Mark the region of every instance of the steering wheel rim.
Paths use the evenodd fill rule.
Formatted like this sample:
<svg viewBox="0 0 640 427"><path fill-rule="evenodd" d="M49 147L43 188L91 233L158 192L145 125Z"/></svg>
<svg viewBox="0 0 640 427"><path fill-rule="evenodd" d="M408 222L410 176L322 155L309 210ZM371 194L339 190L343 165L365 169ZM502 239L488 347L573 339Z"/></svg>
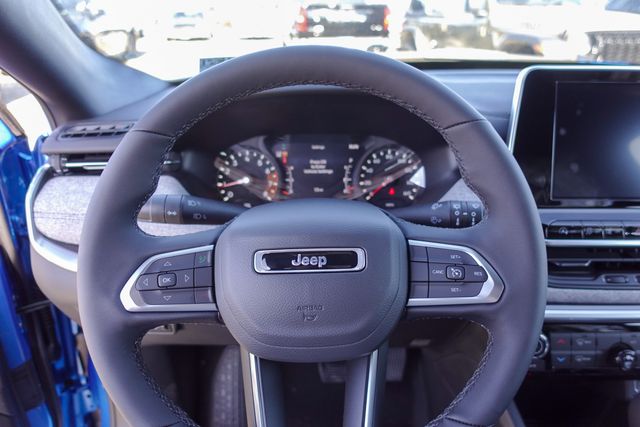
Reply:
<svg viewBox="0 0 640 427"><path fill-rule="evenodd" d="M360 91L391 101L421 118L440 133L454 153L463 179L484 203L486 215L479 225L463 230L438 229L394 219L398 229L408 240L433 242L469 248L481 256L493 277L504 283L504 290L494 304L417 306L406 308L407 318L454 317L477 322L487 330L490 339L480 365L462 391L442 414L432 420L431 425L492 425L511 401L525 374L542 324L546 299L546 259L542 229L534 201L520 169L491 125L459 96L413 67L378 55L336 47L286 47L240 57L212 68L182 84L145 115L123 139L103 173L88 208L79 250L78 291L80 315L88 347L97 370L116 405L132 425L195 425L183 411L164 396L146 370L140 354L140 339L146 331L160 324L182 322L214 322L213 316L206 312L129 312L119 303L123 285L143 262L153 255L213 244L225 232L224 227L190 235L169 238L147 236L137 226L137 214L156 186L164 157L177 141L198 123L231 103L256 93L275 88L296 85L332 85ZM406 299L407 285L399 285L400 295ZM389 321L396 322L399 314Z"/></svg>

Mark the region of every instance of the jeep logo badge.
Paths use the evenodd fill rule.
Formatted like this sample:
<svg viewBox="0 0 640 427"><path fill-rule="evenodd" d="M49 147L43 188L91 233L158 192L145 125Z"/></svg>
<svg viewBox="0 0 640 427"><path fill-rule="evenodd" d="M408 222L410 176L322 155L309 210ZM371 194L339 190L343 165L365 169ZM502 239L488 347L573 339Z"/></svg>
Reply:
<svg viewBox="0 0 640 427"><path fill-rule="evenodd" d="M327 257L322 255L318 256L312 255L314 256L304 256L299 253L296 259L292 260L291 263L294 266L318 266L318 268L321 268L327 264Z"/></svg>
<svg viewBox="0 0 640 427"><path fill-rule="evenodd" d="M274 273L309 273L332 272L350 272L364 270L366 263L365 251L360 248L320 248L306 249L285 249L263 250L257 251L254 256L254 268L256 272L265 274Z"/></svg>

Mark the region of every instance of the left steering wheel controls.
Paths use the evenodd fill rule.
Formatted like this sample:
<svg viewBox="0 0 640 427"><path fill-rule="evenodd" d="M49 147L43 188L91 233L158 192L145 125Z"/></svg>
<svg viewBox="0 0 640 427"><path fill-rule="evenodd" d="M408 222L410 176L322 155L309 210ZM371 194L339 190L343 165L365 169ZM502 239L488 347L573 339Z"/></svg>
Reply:
<svg viewBox="0 0 640 427"><path fill-rule="evenodd" d="M198 252L181 255L160 257L146 267L136 281L135 287L144 303L151 306L162 306L176 304L211 304L216 302L213 290L213 284L212 249Z"/></svg>

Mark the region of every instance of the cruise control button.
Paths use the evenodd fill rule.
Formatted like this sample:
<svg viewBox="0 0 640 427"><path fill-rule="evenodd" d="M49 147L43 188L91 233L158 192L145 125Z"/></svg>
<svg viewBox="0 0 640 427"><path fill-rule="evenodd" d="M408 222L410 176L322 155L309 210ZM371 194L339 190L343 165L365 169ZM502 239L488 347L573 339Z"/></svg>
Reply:
<svg viewBox="0 0 640 427"><path fill-rule="evenodd" d="M427 282L429 279L429 264L427 263L415 262L411 262L410 269L411 281L418 282Z"/></svg>
<svg viewBox="0 0 640 427"><path fill-rule="evenodd" d="M447 265L445 264L441 264L429 263L428 280L431 282L445 282L448 280L446 275Z"/></svg>
<svg viewBox="0 0 640 427"><path fill-rule="evenodd" d="M214 303L213 288L198 288L194 290L195 304L203 304Z"/></svg>
<svg viewBox="0 0 640 427"><path fill-rule="evenodd" d="M465 277L465 270L463 266L447 266L446 269L446 275L447 279L459 281L459 280L463 280Z"/></svg>
<svg viewBox="0 0 640 427"><path fill-rule="evenodd" d="M187 270L181 270L176 272L177 282L176 287L181 288L190 288L194 286L194 269L189 269Z"/></svg>
<svg viewBox="0 0 640 427"><path fill-rule="evenodd" d="M138 291L142 291L153 290L157 288L157 274L147 274L139 277L136 282L135 287Z"/></svg>
<svg viewBox="0 0 640 427"><path fill-rule="evenodd" d="M428 248L428 256L430 262L439 263L477 265L475 259L469 254L465 252L461 251L438 248Z"/></svg>
<svg viewBox="0 0 640 427"><path fill-rule="evenodd" d="M213 269L209 267L204 268L195 268L195 280L194 282L196 287L213 287Z"/></svg>
<svg viewBox="0 0 640 427"><path fill-rule="evenodd" d="M410 245L410 260L412 261L427 262L428 260L427 252L427 248L422 246Z"/></svg>
<svg viewBox="0 0 640 427"><path fill-rule="evenodd" d="M159 272L171 271L184 269L193 268L194 264L194 254L186 254L177 256L164 258L154 261L145 271L146 273Z"/></svg>
<svg viewBox="0 0 640 427"><path fill-rule="evenodd" d="M411 282L410 287L409 298L428 298L429 288L428 283L422 282Z"/></svg>
<svg viewBox="0 0 640 427"><path fill-rule="evenodd" d="M171 290L158 290L143 292L140 293L142 299L146 304L153 305L185 304L194 304L194 294L192 289L185 290Z"/></svg>
<svg viewBox="0 0 640 427"><path fill-rule="evenodd" d="M464 279L465 282L484 282L488 279L488 275L486 271L483 267L479 266L465 266L466 275Z"/></svg>
<svg viewBox="0 0 640 427"><path fill-rule="evenodd" d="M195 266L196 268L203 267L211 267L212 265L212 251L202 251L204 252L199 252L195 254Z"/></svg>
<svg viewBox="0 0 640 427"><path fill-rule="evenodd" d="M172 287L176 286L177 281L176 274L172 273L168 273L166 274L162 274L158 275L157 282L158 287L164 288L168 287Z"/></svg>
<svg viewBox="0 0 640 427"><path fill-rule="evenodd" d="M429 298L452 298L473 297L479 294L483 285L482 283L430 283L429 288Z"/></svg>

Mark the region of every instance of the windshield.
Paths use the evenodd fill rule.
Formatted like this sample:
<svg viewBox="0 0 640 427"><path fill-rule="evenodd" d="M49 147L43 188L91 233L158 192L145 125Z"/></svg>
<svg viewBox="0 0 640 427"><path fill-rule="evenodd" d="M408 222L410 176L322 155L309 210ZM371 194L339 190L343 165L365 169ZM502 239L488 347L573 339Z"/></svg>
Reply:
<svg viewBox="0 0 640 427"><path fill-rule="evenodd" d="M52 0L62 17L83 41L99 52L137 69L167 80L180 80L227 59L246 53L275 47L316 44L341 46L370 51L407 61L465 61L478 60L487 61L640 63L640 0L175 0Z"/></svg>

